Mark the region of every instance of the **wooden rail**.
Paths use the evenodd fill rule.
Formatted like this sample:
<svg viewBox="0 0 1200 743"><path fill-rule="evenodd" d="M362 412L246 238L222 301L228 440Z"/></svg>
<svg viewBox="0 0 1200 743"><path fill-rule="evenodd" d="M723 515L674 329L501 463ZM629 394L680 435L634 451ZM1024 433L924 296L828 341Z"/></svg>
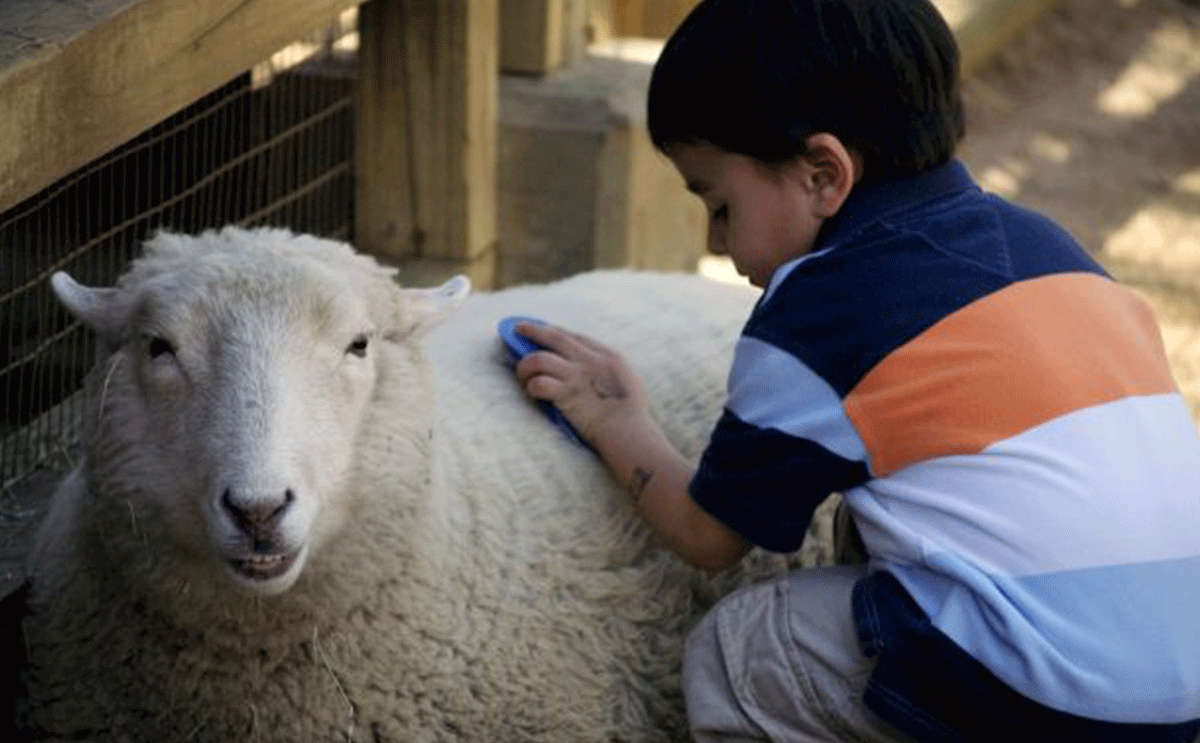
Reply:
<svg viewBox="0 0 1200 743"><path fill-rule="evenodd" d="M506 28L505 63L524 72L543 73L565 63L583 44L564 30L569 19L578 17L583 0L492 0L372 0L362 5L356 167L358 210L356 230L360 247L392 262L427 266L435 272L464 269L483 285L490 283L495 247L495 148L501 6ZM324 27L355 0L29 0L0 3L0 212L12 207L222 85L286 45Z"/></svg>
<svg viewBox="0 0 1200 743"><path fill-rule="evenodd" d="M0 157L0 211L9 208L54 181L112 149L223 84L292 41L330 21L354 0L91 0L72 4L51 0L0 3Z"/></svg>

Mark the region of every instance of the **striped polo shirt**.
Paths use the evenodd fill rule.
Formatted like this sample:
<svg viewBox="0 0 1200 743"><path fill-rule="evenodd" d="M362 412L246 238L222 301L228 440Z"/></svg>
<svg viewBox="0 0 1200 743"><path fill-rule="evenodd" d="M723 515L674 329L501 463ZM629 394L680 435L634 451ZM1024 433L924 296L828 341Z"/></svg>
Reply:
<svg viewBox="0 0 1200 743"><path fill-rule="evenodd" d="M752 542L777 552L798 549L815 507L831 492L843 492L871 556L869 575L855 589L854 610L861 641L879 660L865 699L878 713L921 740L985 740L1042 730L1089 740L1193 740L1200 716L1200 434L1171 375L1154 315L1133 292L1112 280L1068 234L1043 217L981 191L956 160L909 179L856 187L838 215L823 228L814 251L779 268L748 320L734 354L727 405L690 487L694 501Z"/></svg>

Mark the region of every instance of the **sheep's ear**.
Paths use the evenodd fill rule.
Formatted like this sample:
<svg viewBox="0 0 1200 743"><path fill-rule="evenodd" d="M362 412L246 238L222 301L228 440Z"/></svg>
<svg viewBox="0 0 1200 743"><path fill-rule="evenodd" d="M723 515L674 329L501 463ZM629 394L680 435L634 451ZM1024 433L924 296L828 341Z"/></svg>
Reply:
<svg viewBox="0 0 1200 743"><path fill-rule="evenodd" d="M418 289L402 289L402 309L408 333L422 334L434 327L460 307L471 292L471 281L464 275L457 275L438 287Z"/></svg>
<svg viewBox="0 0 1200 743"><path fill-rule="evenodd" d="M90 329L104 337L112 338L118 334L123 324L124 314L117 289L108 287L98 288L83 286L66 273L59 270L51 276L51 287L57 298L72 315Z"/></svg>

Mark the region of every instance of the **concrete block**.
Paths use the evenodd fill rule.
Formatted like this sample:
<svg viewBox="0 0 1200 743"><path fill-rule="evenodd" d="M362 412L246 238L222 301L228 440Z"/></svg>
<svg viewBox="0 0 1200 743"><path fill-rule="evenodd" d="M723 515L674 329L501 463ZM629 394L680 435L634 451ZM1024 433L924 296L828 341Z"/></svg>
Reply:
<svg viewBox="0 0 1200 743"><path fill-rule="evenodd" d="M596 50L571 67L541 78L503 76L500 84L497 209L499 246L496 270L497 286L559 278L590 268L626 266L651 269L693 271L705 251L706 217L700 201L686 191L671 163L652 146L645 128L645 94L658 43L647 47Z"/></svg>

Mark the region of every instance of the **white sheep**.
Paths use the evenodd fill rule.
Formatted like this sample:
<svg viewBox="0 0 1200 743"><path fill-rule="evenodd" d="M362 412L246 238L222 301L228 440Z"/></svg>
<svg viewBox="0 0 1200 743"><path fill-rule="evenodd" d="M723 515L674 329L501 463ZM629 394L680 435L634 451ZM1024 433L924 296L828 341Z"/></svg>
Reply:
<svg viewBox="0 0 1200 743"><path fill-rule="evenodd" d="M516 288L469 298L463 280L430 290L398 288L388 270L343 244L281 231L228 228L194 237L160 233L115 288L85 288L61 273L52 282L60 301L100 336L108 351L90 383L86 457L59 489L32 552L30 614L24 626L30 658L21 718L38 736L127 741L649 741L678 739L685 734L677 679L682 639L704 608L735 583L785 570L784 559L755 552L734 572L708 580L655 544L593 454L568 441L523 395L502 363L495 322L509 314L532 314L585 331L628 353L670 437L687 454L697 456L720 409L732 344L755 292L693 276L598 271L548 286Z"/></svg>

